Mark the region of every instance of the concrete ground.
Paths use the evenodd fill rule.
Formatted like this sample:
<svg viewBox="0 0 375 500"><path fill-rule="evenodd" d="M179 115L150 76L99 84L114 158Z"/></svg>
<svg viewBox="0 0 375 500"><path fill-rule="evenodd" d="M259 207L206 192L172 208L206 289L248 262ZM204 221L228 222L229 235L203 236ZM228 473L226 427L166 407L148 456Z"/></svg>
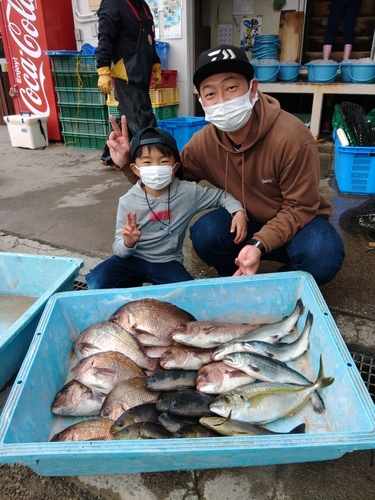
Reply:
<svg viewBox="0 0 375 500"><path fill-rule="evenodd" d="M122 174L99 164L99 151L68 148L61 144L51 144L44 150L31 150L12 147L6 126L0 126L0 251L80 257L85 263L79 279L83 280L89 269L111 254L118 198L131 186ZM74 498L96 498L129 500L135 498L146 500L278 499L282 500L313 499L352 499L375 498L375 474L371 467L372 453L368 450L354 452L334 461L261 467L139 474L73 477L68 478L77 488ZM333 281L320 289L346 342L368 349L375 349L374 331L375 327L374 274L375 252L367 250L368 234L353 235L342 230L338 224L341 213L351 207L356 207L369 198L365 196L343 195L338 191L333 175L333 148L331 140L319 144L321 163L321 192L331 201L334 211L332 220L344 239L346 258L343 268ZM215 277L215 272L205 266L195 255L189 241L186 237L184 250L186 267L196 278ZM262 263L260 272L276 271L278 264ZM0 408L4 404L10 387L0 392ZM81 490L92 492L92 496L78 496ZM48 482L50 478L36 477L36 481ZM18 480L22 484L22 471Z"/></svg>

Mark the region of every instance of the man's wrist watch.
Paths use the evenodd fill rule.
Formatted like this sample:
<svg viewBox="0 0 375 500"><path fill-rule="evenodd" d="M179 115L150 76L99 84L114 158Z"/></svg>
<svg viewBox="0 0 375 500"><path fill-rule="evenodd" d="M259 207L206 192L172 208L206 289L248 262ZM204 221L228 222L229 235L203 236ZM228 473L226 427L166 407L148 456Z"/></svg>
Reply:
<svg viewBox="0 0 375 500"><path fill-rule="evenodd" d="M247 245L251 245L257 247L261 252L262 257L266 252L266 250L264 246L260 241L253 238L246 242Z"/></svg>

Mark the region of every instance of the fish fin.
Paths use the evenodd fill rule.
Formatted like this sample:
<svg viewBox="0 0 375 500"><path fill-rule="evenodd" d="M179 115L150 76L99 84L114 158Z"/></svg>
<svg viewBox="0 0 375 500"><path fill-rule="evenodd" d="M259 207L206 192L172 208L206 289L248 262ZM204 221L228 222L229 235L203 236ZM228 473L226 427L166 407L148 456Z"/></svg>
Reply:
<svg viewBox="0 0 375 500"><path fill-rule="evenodd" d="M296 303L296 307L300 308L300 315L302 315L304 311L305 308L303 303L301 299L302 298L299 298Z"/></svg>
<svg viewBox="0 0 375 500"><path fill-rule="evenodd" d="M91 388L94 399L100 402L103 400L103 396L107 396L97 388Z"/></svg>
<svg viewBox="0 0 375 500"><path fill-rule="evenodd" d="M228 423L231 423L232 417L232 409L231 409L228 415L227 420Z"/></svg>
<svg viewBox="0 0 375 500"><path fill-rule="evenodd" d="M79 347L79 351L83 353L86 351L95 349L99 351L101 350L95 345L91 343L85 342L82 343L80 343Z"/></svg>
<svg viewBox="0 0 375 500"><path fill-rule="evenodd" d="M305 423L302 423L298 425L289 432L289 434L298 434L305 433L306 425Z"/></svg>
<svg viewBox="0 0 375 500"><path fill-rule="evenodd" d="M135 334L136 338L139 342L145 346L153 346L162 345L158 343L158 338L155 336L149 333L149 332L140 331L136 333Z"/></svg>
<svg viewBox="0 0 375 500"><path fill-rule="evenodd" d="M99 367L95 368L95 374L102 375L111 375L115 374L115 370L109 369L111 368L103 367Z"/></svg>

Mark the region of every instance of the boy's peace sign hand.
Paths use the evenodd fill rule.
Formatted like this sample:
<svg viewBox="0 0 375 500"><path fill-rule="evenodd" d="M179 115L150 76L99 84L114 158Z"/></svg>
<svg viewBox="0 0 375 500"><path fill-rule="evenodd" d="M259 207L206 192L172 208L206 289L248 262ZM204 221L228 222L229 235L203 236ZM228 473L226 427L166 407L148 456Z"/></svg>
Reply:
<svg viewBox="0 0 375 500"><path fill-rule="evenodd" d="M126 214L126 223L121 232L125 245L129 248L133 248L134 246L140 238L142 233L138 230L136 220L136 211L131 215L129 211Z"/></svg>

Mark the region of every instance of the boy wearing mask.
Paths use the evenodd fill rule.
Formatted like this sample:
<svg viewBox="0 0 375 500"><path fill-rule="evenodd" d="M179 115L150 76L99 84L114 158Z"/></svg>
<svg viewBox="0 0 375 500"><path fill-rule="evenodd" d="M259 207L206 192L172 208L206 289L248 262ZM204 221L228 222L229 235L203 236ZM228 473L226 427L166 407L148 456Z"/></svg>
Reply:
<svg viewBox="0 0 375 500"><path fill-rule="evenodd" d="M234 241L239 244L246 238L247 230L246 217L241 203L223 189L217 189L200 186L194 182L182 181L183 168L175 139L166 131L150 127L139 132L133 141L130 153L130 168L139 180L119 201L117 216L115 241L113 245L114 255L97 266L85 278L90 289L107 288L122 288L139 286L146 282L154 284L164 284L194 279L183 266L182 247L188 225L192 217L199 212L207 209L221 207L227 210L232 216L228 229L234 236Z"/></svg>

